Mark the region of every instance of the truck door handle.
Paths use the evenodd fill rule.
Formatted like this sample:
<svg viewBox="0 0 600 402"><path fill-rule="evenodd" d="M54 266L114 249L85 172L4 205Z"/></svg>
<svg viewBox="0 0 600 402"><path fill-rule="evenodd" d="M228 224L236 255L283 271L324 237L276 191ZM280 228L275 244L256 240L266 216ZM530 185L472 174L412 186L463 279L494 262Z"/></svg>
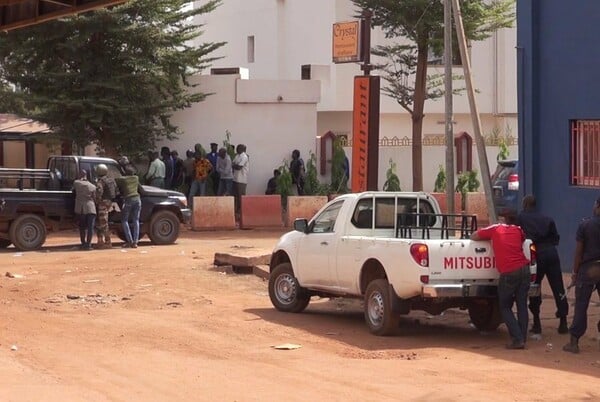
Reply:
<svg viewBox="0 0 600 402"><path fill-rule="evenodd" d="M328 243L327 241L323 241L319 244L324 246L329 244Z"/></svg>
<svg viewBox="0 0 600 402"><path fill-rule="evenodd" d="M486 248L484 247L477 247L476 249L475 247L475 252L477 253L481 253L486 252Z"/></svg>

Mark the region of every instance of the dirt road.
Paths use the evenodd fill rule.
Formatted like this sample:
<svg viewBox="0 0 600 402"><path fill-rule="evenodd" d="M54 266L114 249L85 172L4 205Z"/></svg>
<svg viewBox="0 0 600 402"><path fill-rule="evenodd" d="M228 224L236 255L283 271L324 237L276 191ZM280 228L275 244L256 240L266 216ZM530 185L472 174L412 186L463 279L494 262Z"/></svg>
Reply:
<svg viewBox="0 0 600 402"><path fill-rule="evenodd" d="M78 251L75 232L52 236L43 251L22 253L10 248L0 252L0 401L391 401L406 400L465 401L600 400L600 355L592 324L581 343L582 354L575 356L560 350L569 337L557 334L552 299L543 300L543 340L529 342L526 351L506 351L507 334L504 327L492 334L481 334L469 326L466 312L452 310L434 318L418 311L403 319L398 336L382 338L368 334L359 302L325 299L312 301L304 314L281 314L271 307L265 281L253 275L223 274L212 265L214 252L268 254L281 233L258 231L205 232L185 232L175 246L155 246L143 242L139 249ZM590 325L600 319L600 307L595 296L590 311ZM288 343L302 345L297 350L278 350L272 347Z"/></svg>

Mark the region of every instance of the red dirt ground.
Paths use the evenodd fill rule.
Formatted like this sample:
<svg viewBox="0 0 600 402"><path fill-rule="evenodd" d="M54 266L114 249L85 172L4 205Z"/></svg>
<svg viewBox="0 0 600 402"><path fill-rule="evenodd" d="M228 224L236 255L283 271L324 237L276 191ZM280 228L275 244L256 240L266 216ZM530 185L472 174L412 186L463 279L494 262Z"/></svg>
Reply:
<svg viewBox="0 0 600 402"><path fill-rule="evenodd" d="M600 353L596 339L595 324L600 318L600 306L595 295L589 310L590 329L581 342L582 353L574 356L561 350L569 335L557 335L552 298L545 298L543 306L543 340L529 342L526 351L506 351L507 333L503 326L494 334L483 335L469 326L467 313L455 310L433 317L417 311L403 319L397 337L378 337L368 334L359 301L316 299L302 315L276 312L269 301L266 281L252 275L224 274L212 266L214 252L257 254L269 253L281 232L239 230L228 232L184 232L176 245L155 247L143 242L139 249L79 251L74 231L51 235L43 251L19 253L12 248L0 251L0 401L313 401L391 401L406 400L467 401L600 400ZM297 350L276 350L273 346L289 343L301 345ZM8 278L6 272L24 277Z"/></svg>

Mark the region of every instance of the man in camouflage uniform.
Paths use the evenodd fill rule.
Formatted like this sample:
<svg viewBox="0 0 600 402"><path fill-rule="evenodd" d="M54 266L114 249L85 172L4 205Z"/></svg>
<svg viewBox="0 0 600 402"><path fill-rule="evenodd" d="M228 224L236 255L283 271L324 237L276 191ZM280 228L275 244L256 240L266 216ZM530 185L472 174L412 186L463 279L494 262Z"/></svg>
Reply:
<svg viewBox="0 0 600 402"><path fill-rule="evenodd" d="M112 177L108 176L108 167L104 164L100 164L96 166L96 174L98 177L96 192L97 215L96 224L96 229L98 240L97 249L111 248L112 246L108 221L108 215L113 202L116 197L118 189L116 182Z"/></svg>

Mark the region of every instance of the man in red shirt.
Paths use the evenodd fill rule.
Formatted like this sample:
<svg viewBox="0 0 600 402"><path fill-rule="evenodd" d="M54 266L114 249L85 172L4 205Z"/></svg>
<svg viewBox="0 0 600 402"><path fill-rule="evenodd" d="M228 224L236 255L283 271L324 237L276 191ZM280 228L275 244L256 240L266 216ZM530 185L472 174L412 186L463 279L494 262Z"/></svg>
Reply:
<svg viewBox="0 0 600 402"><path fill-rule="evenodd" d="M526 237L522 229L514 224L514 217L506 216L506 223L494 224L478 230L471 235L471 240L491 240L496 262L496 268L500 274L498 286L498 295L500 311L512 340L506 347L510 349L524 349L528 325L528 313L527 302L530 283L530 274L529 261L523 253L523 243ZM512 306L516 302L518 319L513 315Z"/></svg>

